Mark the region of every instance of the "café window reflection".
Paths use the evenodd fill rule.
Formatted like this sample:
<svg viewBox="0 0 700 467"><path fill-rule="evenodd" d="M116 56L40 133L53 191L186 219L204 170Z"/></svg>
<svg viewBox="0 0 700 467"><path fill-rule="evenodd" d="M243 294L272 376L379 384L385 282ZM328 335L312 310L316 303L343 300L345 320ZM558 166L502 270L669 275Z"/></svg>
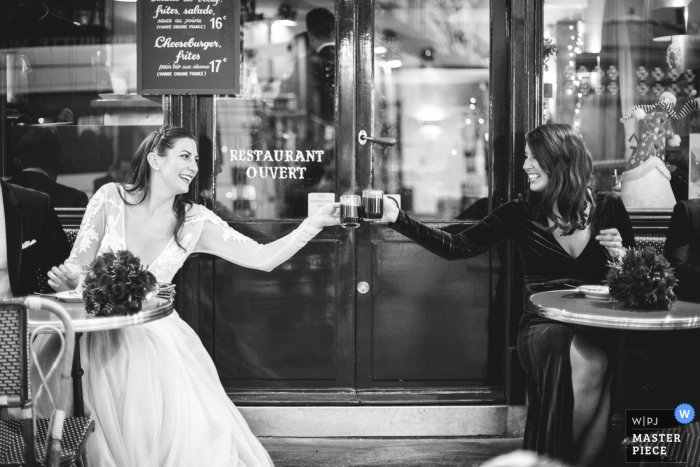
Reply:
<svg viewBox="0 0 700 467"><path fill-rule="evenodd" d="M698 74L700 70L700 2L687 0L590 0L586 1L549 1L544 4L545 44L545 67L544 77L545 121L573 124L579 128L593 156L597 187L603 190L618 189L627 208L670 209L678 201L700 196L700 154L695 158L695 148L700 146L697 122L700 117L698 106Z"/></svg>
<svg viewBox="0 0 700 467"><path fill-rule="evenodd" d="M13 183L49 193L57 207L85 208L88 198L102 185L111 181L122 181L139 142L153 129L163 124L161 96L140 96L136 94L136 2L81 0L7 0L0 3L0 67L3 77L4 93L2 103L7 137L2 148L2 166L0 175Z"/></svg>
<svg viewBox="0 0 700 467"><path fill-rule="evenodd" d="M489 130L489 43L490 25L489 2L473 1L468 3L426 2L387 4L380 7L375 18L374 82L375 96L375 136L392 137L398 140L396 147L374 147L374 186L387 192L401 194L402 209L422 219L481 218L487 213Z"/></svg>

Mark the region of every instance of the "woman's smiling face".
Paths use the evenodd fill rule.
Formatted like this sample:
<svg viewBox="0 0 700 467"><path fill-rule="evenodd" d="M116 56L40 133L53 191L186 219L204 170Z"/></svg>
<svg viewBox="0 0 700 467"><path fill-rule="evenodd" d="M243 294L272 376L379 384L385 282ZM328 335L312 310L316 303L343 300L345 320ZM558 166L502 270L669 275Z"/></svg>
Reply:
<svg viewBox="0 0 700 467"><path fill-rule="evenodd" d="M198 162L199 158L196 143L191 138L182 138L176 140L172 148L168 149L165 154L159 155L154 159L152 166L155 170L154 176L162 182L166 187L171 189L175 194L188 193L190 184L198 172Z"/></svg>
<svg viewBox="0 0 700 467"><path fill-rule="evenodd" d="M523 168L527 175L529 180L529 187L531 191L538 192L543 191L547 186L549 179L547 174L533 155L528 144L526 144L525 153L526 157Z"/></svg>

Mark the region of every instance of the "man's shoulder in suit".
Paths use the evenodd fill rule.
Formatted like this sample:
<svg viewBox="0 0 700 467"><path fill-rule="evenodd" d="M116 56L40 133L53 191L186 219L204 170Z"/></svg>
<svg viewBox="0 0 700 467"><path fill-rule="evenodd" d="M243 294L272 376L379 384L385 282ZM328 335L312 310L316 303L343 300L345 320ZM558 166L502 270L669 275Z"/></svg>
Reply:
<svg viewBox="0 0 700 467"><path fill-rule="evenodd" d="M49 195L45 193L18 185L11 182L0 181L3 189L3 195L9 192L20 205L24 207L36 207L40 205L46 206L50 199ZM3 200L6 204L8 201L4 195Z"/></svg>

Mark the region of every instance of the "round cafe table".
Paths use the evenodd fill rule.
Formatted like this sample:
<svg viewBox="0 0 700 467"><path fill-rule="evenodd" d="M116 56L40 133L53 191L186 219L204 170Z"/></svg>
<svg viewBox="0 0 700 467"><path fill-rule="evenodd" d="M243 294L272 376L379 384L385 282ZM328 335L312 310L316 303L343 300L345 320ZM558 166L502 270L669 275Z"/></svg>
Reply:
<svg viewBox="0 0 700 467"><path fill-rule="evenodd" d="M621 330L634 330L657 331L700 328L700 304L681 301L677 301L671 311L664 311L642 312L622 306L619 302L608 299L593 299L585 297L582 293L571 290L561 290L536 293L531 296L526 306L529 312L557 321L573 324Z"/></svg>
<svg viewBox="0 0 700 467"><path fill-rule="evenodd" d="M54 300L61 304L68 312L71 317L76 335L72 374L73 382L74 416L84 416L84 410L81 378L84 372L81 367L80 358L79 339L83 332L91 332L113 330L131 326L145 324L166 317L172 313L174 301L172 298L167 299L155 297L144 303L141 311L133 315L106 317L89 317L83 302L67 302L59 300L52 294L45 294L41 298ZM32 332L41 326L49 325L63 331L63 324L56 316L45 310L28 310L28 332ZM42 332L49 333L53 332L48 329Z"/></svg>
<svg viewBox="0 0 700 467"><path fill-rule="evenodd" d="M527 312L557 321L575 325L612 329L618 330L617 367L615 382L615 409L611 422L615 437L621 441L624 437L624 392L626 332L631 331L669 331L700 328L700 304L678 300L670 311L660 311L644 312L622 306L618 301L612 301L608 298L598 299L585 297L583 293L573 290L558 290L538 293L531 295L526 305Z"/></svg>

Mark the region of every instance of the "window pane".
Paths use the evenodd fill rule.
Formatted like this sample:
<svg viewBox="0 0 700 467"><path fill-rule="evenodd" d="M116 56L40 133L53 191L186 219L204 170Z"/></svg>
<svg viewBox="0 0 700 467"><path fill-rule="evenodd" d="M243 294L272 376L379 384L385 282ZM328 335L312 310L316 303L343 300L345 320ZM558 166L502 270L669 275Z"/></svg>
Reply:
<svg viewBox="0 0 700 467"><path fill-rule="evenodd" d="M216 98L217 149L215 203L218 212L224 219L245 218L303 218L307 216L308 194L313 193L335 193L336 162L334 157L335 131L335 24L332 1L326 1L314 8L306 7L297 9L288 3L258 2L256 12L264 18L245 22L243 28L244 57L241 96Z"/></svg>
<svg viewBox="0 0 700 467"><path fill-rule="evenodd" d="M481 218L486 211L489 134L489 56L490 18L488 1L473 0L468 2L413 1L378 4L375 22L375 136L394 137L399 143L390 149L374 144L374 186L388 193L401 193L402 207L409 213L424 219Z"/></svg>
<svg viewBox="0 0 700 467"><path fill-rule="evenodd" d="M149 132L164 123L160 96L136 96L136 3L116 1L90 1L48 0L43 3L14 0L2 1L3 25L0 29L1 65L7 89L6 110L7 141L2 154L2 176L13 183L49 193L56 207L84 207L89 196L104 183L123 180L137 146Z"/></svg>
<svg viewBox="0 0 700 467"><path fill-rule="evenodd" d="M627 208L672 208L676 201L688 199L690 190L695 190L693 197L700 196L700 153L692 160L692 149L700 146L699 110L691 102L697 98L698 75L700 64L700 39L698 35L700 20L700 3L683 0L663 1L615 1L591 0L574 2L558 0L545 2L545 42L557 47L546 63L544 86L546 121L577 125L593 155L597 187L604 190L619 189ZM620 183L615 183L616 172Z"/></svg>

